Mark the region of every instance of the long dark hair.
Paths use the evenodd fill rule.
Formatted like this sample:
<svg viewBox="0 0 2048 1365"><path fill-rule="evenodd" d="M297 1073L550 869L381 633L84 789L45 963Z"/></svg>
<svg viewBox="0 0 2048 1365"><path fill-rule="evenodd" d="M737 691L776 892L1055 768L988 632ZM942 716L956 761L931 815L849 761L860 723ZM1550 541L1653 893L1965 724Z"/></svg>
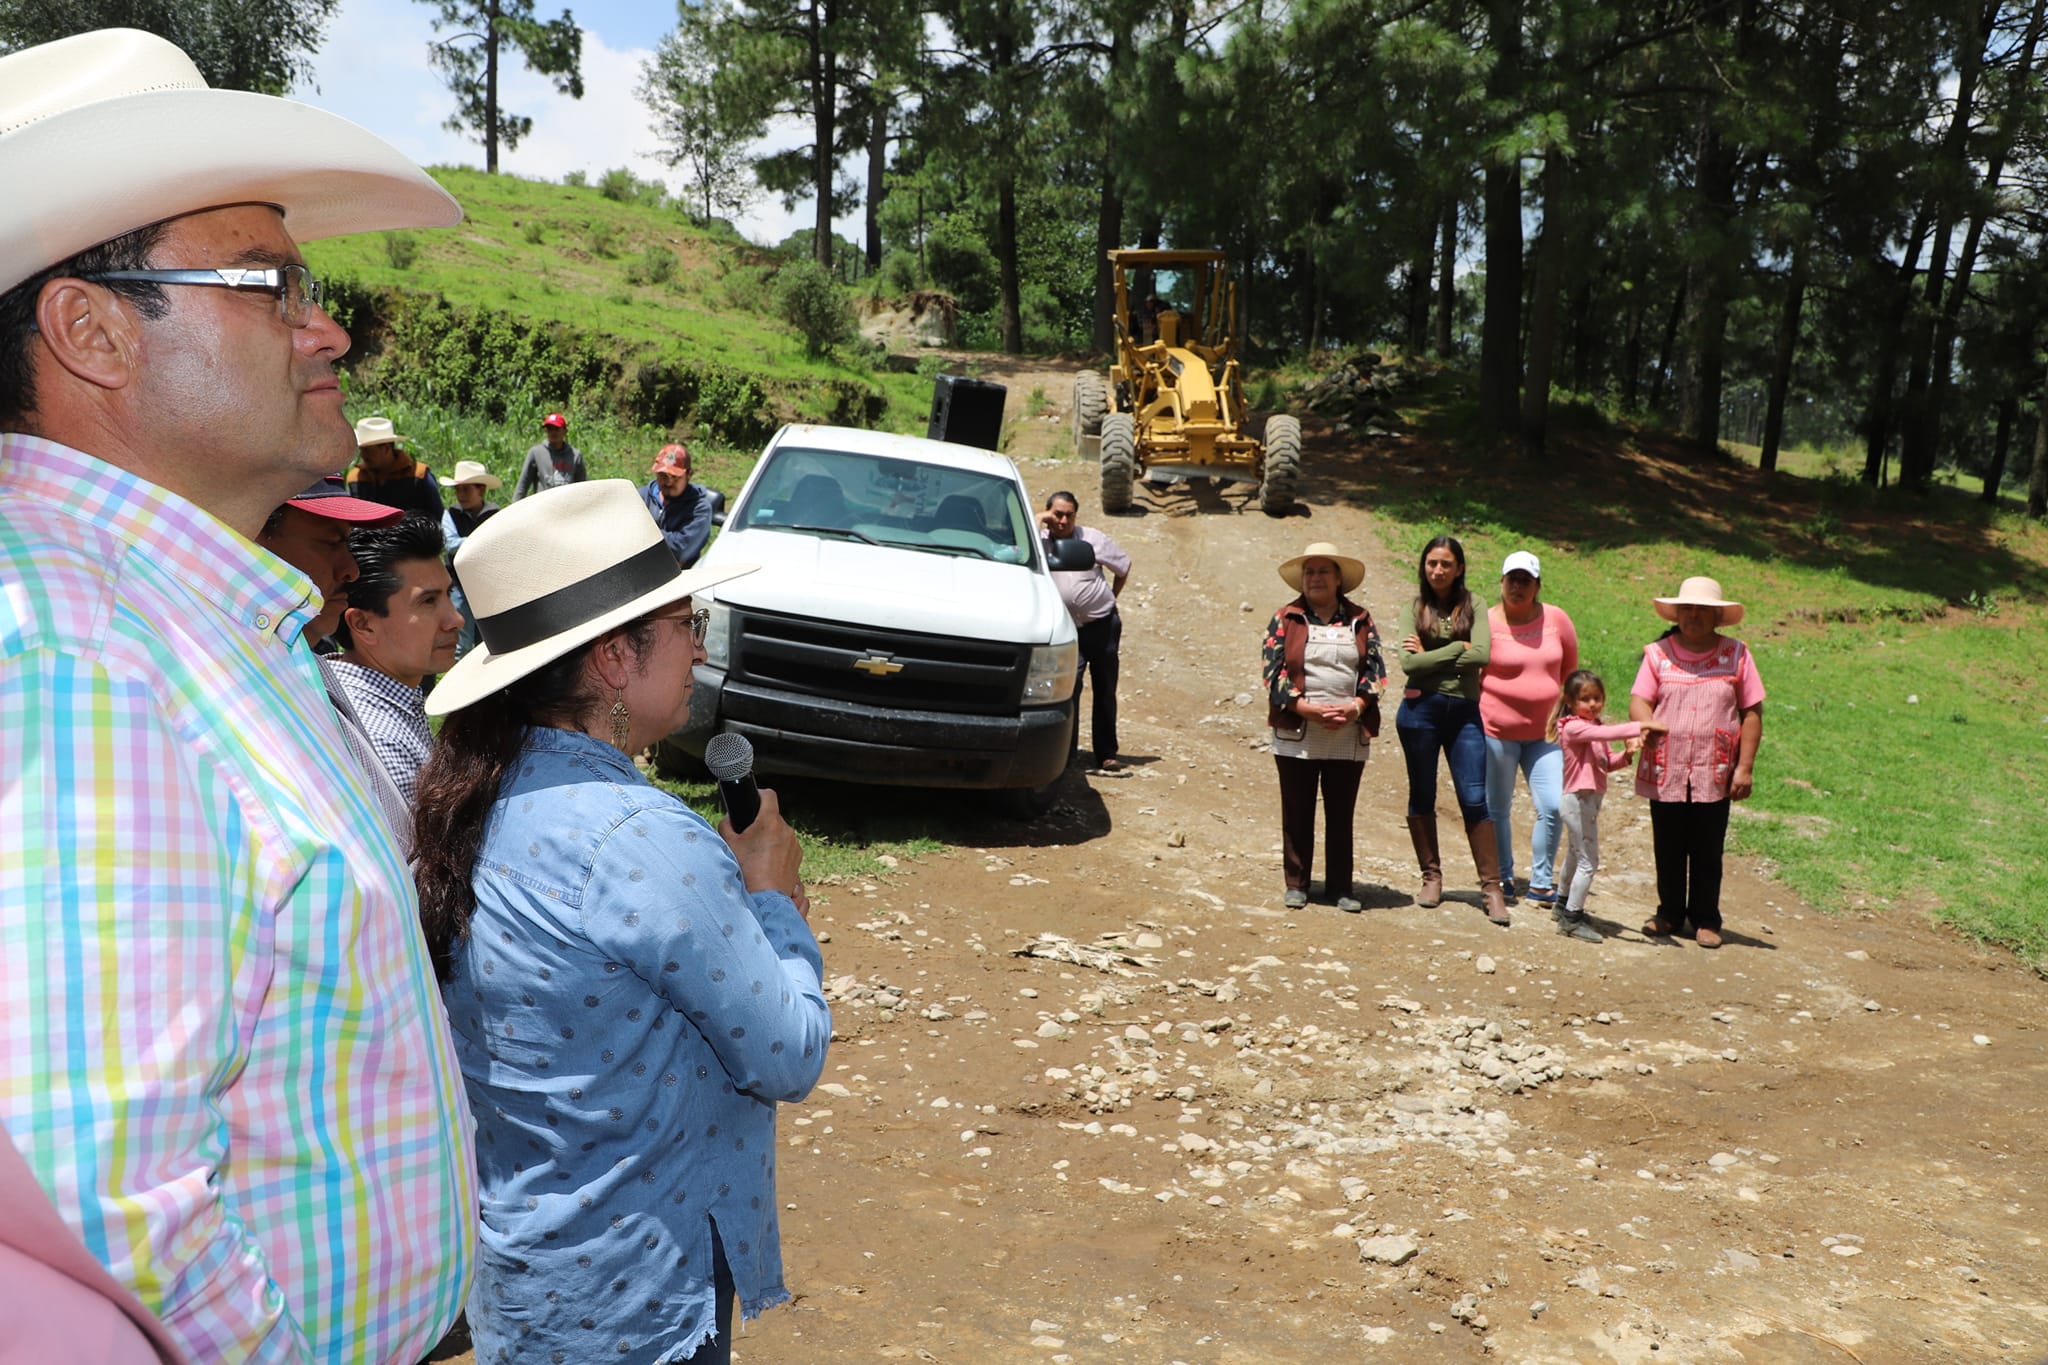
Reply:
<svg viewBox="0 0 2048 1365"><path fill-rule="evenodd" d="M567 725L599 701L586 681L584 666L602 636L447 717L417 781L414 811L415 874L422 926L439 980L452 977L455 947L466 934L476 905L472 879L493 804L530 728ZM638 661L652 648L654 623L643 617L621 628Z"/></svg>
<svg viewBox="0 0 2048 1365"><path fill-rule="evenodd" d="M1440 635L1447 640L1470 640L1475 614L1473 599L1466 585L1466 556L1461 543L1450 535L1440 535L1431 540L1424 548L1418 562L1418 589L1412 612L1416 636L1424 640ZM1448 549L1457 562L1458 572L1447 593L1440 600L1431 588L1425 566L1430 553L1439 549Z"/></svg>

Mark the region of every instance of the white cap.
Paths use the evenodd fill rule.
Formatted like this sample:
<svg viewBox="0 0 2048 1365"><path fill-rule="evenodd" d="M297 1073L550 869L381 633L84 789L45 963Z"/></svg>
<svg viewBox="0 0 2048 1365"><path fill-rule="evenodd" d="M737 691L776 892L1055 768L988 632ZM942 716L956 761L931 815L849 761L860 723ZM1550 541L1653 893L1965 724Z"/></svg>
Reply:
<svg viewBox="0 0 2048 1365"><path fill-rule="evenodd" d="M1539 558L1534 553L1524 550L1513 552L1507 556L1501 571L1502 578L1516 571L1526 572L1533 578L1540 580L1541 571Z"/></svg>

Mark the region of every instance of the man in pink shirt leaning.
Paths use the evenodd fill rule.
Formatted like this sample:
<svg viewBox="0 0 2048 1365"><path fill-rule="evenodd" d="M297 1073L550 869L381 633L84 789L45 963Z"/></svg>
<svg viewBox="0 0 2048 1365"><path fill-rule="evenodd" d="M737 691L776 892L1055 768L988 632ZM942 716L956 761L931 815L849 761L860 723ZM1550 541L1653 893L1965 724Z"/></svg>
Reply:
<svg viewBox="0 0 2048 1365"><path fill-rule="evenodd" d="M1122 625L1116 602L1127 582L1133 565L1129 556L1107 533L1078 525L1078 499L1064 489L1050 495L1039 520L1046 534L1054 539L1080 538L1094 548L1097 567L1082 571L1055 571L1053 577L1078 631L1082 673L1076 683L1076 743L1078 739L1079 689L1084 678L1092 681L1091 736L1095 766L1105 772L1119 772L1126 766L1119 755L1117 731L1117 688Z"/></svg>

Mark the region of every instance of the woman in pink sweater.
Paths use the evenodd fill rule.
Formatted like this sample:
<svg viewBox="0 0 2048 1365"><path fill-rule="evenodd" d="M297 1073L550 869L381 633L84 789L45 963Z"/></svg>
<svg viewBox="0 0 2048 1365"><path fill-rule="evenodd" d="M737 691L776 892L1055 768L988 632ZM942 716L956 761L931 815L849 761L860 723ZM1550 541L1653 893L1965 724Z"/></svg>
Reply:
<svg viewBox="0 0 2048 1365"><path fill-rule="evenodd" d="M1572 870L1568 890L1555 914L1561 932L1588 942L1602 942L1602 936L1584 917L1584 904L1599 863L1598 818L1608 784L1607 773L1629 764L1642 747L1644 733L1663 733L1663 724L1655 721L1604 724L1605 686L1598 674L1583 669L1572 672L1564 684L1548 737L1560 743L1563 787L1559 813L1570 838L1563 867ZM1613 740L1626 741L1625 749L1617 753L1608 747Z"/></svg>
<svg viewBox="0 0 2048 1365"><path fill-rule="evenodd" d="M1502 570L1501 604L1489 610L1491 646L1480 695L1480 713L1487 745L1487 803L1497 842L1502 887L1511 904L1515 898L1515 873L1511 813L1517 769L1525 775L1534 807L1528 892L1532 902L1551 909L1556 899L1553 867L1562 833L1558 804L1562 791L1562 761L1557 742L1545 737L1564 679L1578 668L1579 652L1575 627L1566 613L1541 601L1541 566L1536 554L1518 550L1507 557Z"/></svg>

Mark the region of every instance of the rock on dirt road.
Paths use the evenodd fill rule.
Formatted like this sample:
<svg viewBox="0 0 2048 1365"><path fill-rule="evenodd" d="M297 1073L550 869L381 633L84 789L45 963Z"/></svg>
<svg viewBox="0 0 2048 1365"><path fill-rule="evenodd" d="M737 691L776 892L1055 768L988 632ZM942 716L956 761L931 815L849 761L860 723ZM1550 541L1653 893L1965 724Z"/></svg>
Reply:
<svg viewBox="0 0 2048 1365"><path fill-rule="evenodd" d="M1270 520L1230 491L1140 493L1133 514L1104 523L1137 561L1124 601L1124 774L1069 774L1058 808L1029 827L928 802L947 852L813 893L837 1030L821 1087L782 1118L783 1229L793 1302L744 1328L735 1358L759 1361L1117 1361L1229 1365L1279 1361L1933 1362L2048 1359L2048 1165L2039 1153L2048 1090L2048 990L2028 972L1905 913L1825 916L1732 865L1723 950L1641 938L1652 895L1646 810L1619 782L1604 814L1602 870L1589 909L1609 938L1579 943L1525 905L1505 931L1484 920L1467 860L1445 856L1452 898L1433 911L1413 905L1400 757L1390 729L1369 763L1357 818L1365 913L1281 909L1276 793L1257 682L1258 636L1284 593L1273 565L1312 538L1348 546L1371 566L1362 595L1388 623L1413 576L1366 511L1322 503L1315 463L1364 455L1318 443L1311 430L1307 515ZM1034 493L1075 486L1091 518L1089 471L1057 456L1068 383L1038 380L1059 403L1042 444L1020 431L1021 463Z"/></svg>

